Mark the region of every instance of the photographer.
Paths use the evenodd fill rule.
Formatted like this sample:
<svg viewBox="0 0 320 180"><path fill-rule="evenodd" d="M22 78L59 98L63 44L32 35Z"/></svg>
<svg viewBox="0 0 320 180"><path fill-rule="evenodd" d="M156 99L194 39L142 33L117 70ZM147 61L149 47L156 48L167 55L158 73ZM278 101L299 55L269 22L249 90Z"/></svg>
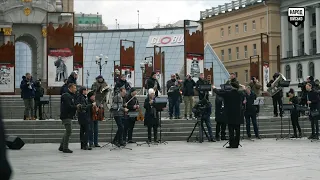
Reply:
<svg viewBox="0 0 320 180"><path fill-rule="evenodd" d="M261 87L262 87L258 80L257 81L256 77L252 77L251 82L250 81L249 85L251 89L254 93L256 96L260 96L261 94L260 95ZM256 109L257 113L259 113L260 107L259 105L256 105Z"/></svg>
<svg viewBox="0 0 320 180"><path fill-rule="evenodd" d="M245 106L245 110L244 114L246 121L246 129L248 138L251 138L250 124L250 120L251 120L254 128L255 137L258 139L260 139L257 123L256 114L257 112L256 107L254 104L254 100L256 100L256 94L251 90L250 86L248 86L245 91L244 99L243 103Z"/></svg>
<svg viewBox="0 0 320 180"><path fill-rule="evenodd" d="M301 130L298 120L299 116L299 113L297 109L296 110L296 106L298 103L298 98L295 94L293 89L292 90L291 88L287 94L288 98L289 96L289 104L293 104L294 106L295 107L291 110L290 114L291 112L291 120L293 128L294 134L291 138L299 138L297 137L301 138L302 137ZM299 132L299 137L297 134L297 128Z"/></svg>
<svg viewBox="0 0 320 180"><path fill-rule="evenodd" d="M204 98L200 101L194 106L192 111L194 112L196 118L201 118L201 128L203 128L203 123L204 121L206 125L208 130L210 140L209 138L210 143L211 142L216 142L213 136L212 128L212 124L211 123L210 118L212 111L212 106L210 102L205 98ZM203 131L200 131L200 135L202 139L203 137Z"/></svg>
<svg viewBox="0 0 320 180"><path fill-rule="evenodd" d="M226 135L226 115L224 111L224 101L222 97L217 94L216 96L215 103L215 112L216 130L216 140L218 141L223 140L227 140ZM221 131L221 138L220 135L220 129Z"/></svg>
<svg viewBox="0 0 320 180"><path fill-rule="evenodd" d="M169 103L169 115L171 120L173 117L173 111L175 115L175 119L180 119L180 89L181 83L176 79L176 75L174 74L172 74L171 77L171 79L167 81L166 88L167 86L167 91Z"/></svg>
<svg viewBox="0 0 320 180"><path fill-rule="evenodd" d="M200 73L199 79L196 83L196 88L198 91L199 96L199 100L203 100L201 99L206 98L208 101L209 99L209 93L205 91L200 91L199 89L200 85L209 84L209 82L205 79L204 74L205 73Z"/></svg>
<svg viewBox="0 0 320 180"><path fill-rule="evenodd" d="M186 77L186 78L183 83L183 92L185 107L185 112L184 116L187 120L188 116L187 116L189 112L189 118L192 118L192 112L194 97L193 99L194 93L194 88L196 85L195 81L193 80L189 74Z"/></svg>

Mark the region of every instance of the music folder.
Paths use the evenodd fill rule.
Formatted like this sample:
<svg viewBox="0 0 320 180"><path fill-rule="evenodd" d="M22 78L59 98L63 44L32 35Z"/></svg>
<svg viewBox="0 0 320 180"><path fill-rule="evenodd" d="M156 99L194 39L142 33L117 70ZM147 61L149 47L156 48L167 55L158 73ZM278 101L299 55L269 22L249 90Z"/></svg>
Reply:
<svg viewBox="0 0 320 180"><path fill-rule="evenodd" d="M264 105L264 97L257 97L255 101L254 99L254 105Z"/></svg>
<svg viewBox="0 0 320 180"><path fill-rule="evenodd" d="M128 116L131 117L138 117L139 113L140 112L134 111L130 111L132 112L128 112Z"/></svg>
<svg viewBox="0 0 320 180"><path fill-rule="evenodd" d="M293 104L283 104L282 109L285 110L290 110L294 109L294 108Z"/></svg>

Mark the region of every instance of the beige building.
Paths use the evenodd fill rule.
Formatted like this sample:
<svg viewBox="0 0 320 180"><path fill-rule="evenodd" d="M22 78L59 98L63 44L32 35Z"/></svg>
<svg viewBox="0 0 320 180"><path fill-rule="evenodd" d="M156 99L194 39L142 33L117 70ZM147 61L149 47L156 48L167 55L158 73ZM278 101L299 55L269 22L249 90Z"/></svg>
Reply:
<svg viewBox="0 0 320 180"><path fill-rule="evenodd" d="M280 5L278 1L271 0L264 3L258 0L238 0L227 4L201 12L201 17L204 24L204 36L205 42L209 42L229 72L233 72L237 74L239 82L242 84L247 84L250 80L250 56L254 56L251 61L257 61L257 55L259 55L261 60L261 33L268 34L269 36L269 78L272 78L273 74L277 71L277 46L281 45L280 20ZM261 75L261 65L259 68L259 75Z"/></svg>
<svg viewBox="0 0 320 180"><path fill-rule="evenodd" d="M61 0L62 2L63 12L74 12L74 0Z"/></svg>

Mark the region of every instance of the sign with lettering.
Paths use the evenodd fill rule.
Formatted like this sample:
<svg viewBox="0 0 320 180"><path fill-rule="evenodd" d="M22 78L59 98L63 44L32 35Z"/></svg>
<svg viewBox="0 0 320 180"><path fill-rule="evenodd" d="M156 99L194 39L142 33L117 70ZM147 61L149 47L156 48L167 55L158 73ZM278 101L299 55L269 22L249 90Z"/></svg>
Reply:
<svg viewBox="0 0 320 180"><path fill-rule="evenodd" d="M302 24L305 20L305 8L301 7L291 7L289 8L288 9L288 20L293 26L297 27Z"/></svg>
<svg viewBox="0 0 320 180"><path fill-rule="evenodd" d="M154 45L162 47L167 46L183 46L184 44L184 34L171 34L169 35L165 35L149 36L149 39L147 43L146 47L154 47Z"/></svg>

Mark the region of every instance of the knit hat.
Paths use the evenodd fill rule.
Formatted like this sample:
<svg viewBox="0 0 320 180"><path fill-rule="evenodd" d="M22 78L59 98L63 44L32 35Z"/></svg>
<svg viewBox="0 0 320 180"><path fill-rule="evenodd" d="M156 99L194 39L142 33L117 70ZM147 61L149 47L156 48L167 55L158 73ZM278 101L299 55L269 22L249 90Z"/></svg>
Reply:
<svg viewBox="0 0 320 180"><path fill-rule="evenodd" d="M95 94L94 91L90 91L87 95L88 99L89 99Z"/></svg>
<svg viewBox="0 0 320 180"><path fill-rule="evenodd" d="M153 72L151 73L151 77L157 73Z"/></svg>
<svg viewBox="0 0 320 180"><path fill-rule="evenodd" d="M136 88L132 87L130 90L130 93L134 92L135 90L136 92Z"/></svg>
<svg viewBox="0 0 320 180"><path fill-rule="evenodd" d="M291 88L288 93L294 94L294 89Z"/></svg>
<svg viewBox="0 0 320 180"><path fill-rule="evenodd" d="M103 76L101 75L97 76L96 79L98 79L102 78L103 80Z"/></svg>

